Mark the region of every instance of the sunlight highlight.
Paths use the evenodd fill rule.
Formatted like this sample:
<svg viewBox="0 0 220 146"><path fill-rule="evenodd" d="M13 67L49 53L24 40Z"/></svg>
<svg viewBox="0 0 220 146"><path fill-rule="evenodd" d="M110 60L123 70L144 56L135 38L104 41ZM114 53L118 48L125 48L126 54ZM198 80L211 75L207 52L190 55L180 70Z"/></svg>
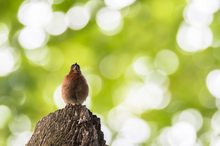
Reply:
<svg viewBox="0 0 220 146"><path fill-rule="evenodd" d="M182 25L180 27L177 34L177 42L180 48L184 51L192 53L204 50L211 46L213 42L213 34L209 26L212 22L213 21L214 13L218 11L220 7L220 1L218 0L190 0L184 10L184 21Z"/></svg>
<svg viewBox="0 0 220 146"><path fill-rule="evenodd" d="M197 135L196 137L196 132L194 128L191 124L184 122L181 122L177 123L170 128L169 134L168 141L170 145L171 146L193 146L193 145L196 141Z"/></svg>
<svg viewBox="0 0 220 146"><path fill-rule="evenodd" d="M53 97L55 105L60 109L65 107L66 104L65 103L62 98L62 92L61 91L62 89L60 84L56 89L54 93L54 96Z"/></svg>
<svg viewBox="0 0 220 146"><path fill-rule="evenodd" d="M214 132L218 134L220 134L220 123L219 125L220 121L220 111L216 111L218 112L215 112L211 119L211 127Z"/></svg>
<svg viewBox="0 0 220 146"><path fill-rule="evenodd" d="M13 134L17 134L21 133L25 131L30 131L31 129L31 121L29 117L25 115L20 115L15 117L14 117L13 121L9 124L9 128L10 130Z"/></svg>
<svg viewBox="0 0 220 146"><path fill-rule="evenodd" d="M137 143L135 144L146 142L149 138L151 134L151 130L150 127L147 122L143 120L138 118L132 118L125 121L125 122L121 128L121 130L119 132L119 136L123 138L131 140L132 143Z"/></svg>
<svg viewBox="0 0 220 146"><path fill-rule="evenodd" d="M150 58L146 56L142 56L144 57L140 57L135 60L132 65L133 68L135 72L136 73L141 76L145 77L147 76L152 72L153 68L152 63Z"/></svg>
<svg viewBox="0 0 220 146"><path fill-rule="evenodd" d="M104 134L104 139L106 140L106 144L110 145L109 144L111 143L112 139L112 133L110 129L102 122L101 125L101 129Z"/></svg>
<svg viewBox="0 0 220 146"><path fill-rule="evenodd" d="M110 8L115 9L121 9L130 5L134 3L136 1L134 0L106 0L104 1L106 5Z"/></svg>
<svg viewBox="0 0 220 146"><path fill-rule="evenodd" d="M132 113L130 113L130 111L128 109L121 105L119 105L110 110L110 112L108 114L108 121L107 121L110 126L111 126L111 130L112 129L116 132L122 127L126 120L127 122L127 120L132 118L134 117Z"/></svg>
<svg viewBox="0 0 220 146"><path fill-rule="evenodd" d="M1 114L0 123L0 129L4 128L7 124L9 120L12 115L11 114L11 110L9 109L10 108L5 105L0 105L0 116Z"/></svg>
<svg viewBox="0 0 220 146"><path fill-rule="evenodd" d="M140 113L139 114L147 110L156 109L162 109L166 107L169 103L171 98L168 91L163 87L157 83L151 82L144 84L137 84L136 86L132 86L131 90L127 90L127 94L125 100L123 101L123 105L124 105L130 109L132 109L132 112L136 113Z"/></svg>
<svg viewBox="0 0 220 146"><path fill-rule="evenodd" d="M52 4L60 4L64 2L66 0L47 0Z"/></svg>
<svg viewBox="0 0 220 146"><path fill-rule="evenodd" d="M186 51L187 52L195 52L200 51L206 49L212 44L213 40L213 35L211 29L208 27L204 27L200 28L191 26L186 24L182 24L180 28L179 29L177 36L177 40L178 44L182 50Z"/></svg>
<svg viewBox="0 0 220 146"><path fill-rule="evenodd" d="M51 35L59 35L65 32L67 28L67 23L65 17L65 13L61 12L54 12L52 16L52 18L48 24L46 26L46 31Z"/></svg>
<svg viewBox="0 0 220 146"><path fill-rule="evenodd" d="M194 8L204 13L214 13L219 10L220 6L220 1L218 0L190 0L190 3L188 4L193 5Z"/></svg>
<svg viewBox="0 0 220 146"><path fill-rule="evenodd" d="M83 6L76 6L72 7L72 8L68 10L67 15L67 19L69 27L74 30L79 30L85 27L88 23L90 19L90 14L88 10L89 9L85 9L87 8Z"/></svg>
<svg viewBox="0 0 220 146"><path fill-rule="evenodd" d="M195 5L189 5L185 8L184 13L184 18L185 20L188 24L193 25L197 27L205 27L211 24L213 20L213 14L209 13L206 13L202 11L199 9L195 8Z"/></svg>
<svg viewBox="0 0 220 146"><path fill-rule="evenodd" d="M123 23L122 16L120 11L115 10L105 7L101 9L98 12L96 16L96 20L97 24L103 33L107 34L108 35L112 35L116 34L121 30Z"/></svg>
<svg viewBox="0 0 220 146"><path fill-rule="evenodd" d="M47 38L47 36L43 29L35 27L25 27L20 31L19 35L18 40L21 46L26 49L30 49L30 50L42 47L46 42Z"/></svg>
<svg viewBox="0 0 220 146"><path fill-rule="evenodd" d="M160 132L160 134L154 142L155 144L155 146L159 145L164 146L169 146L169 142L168 139L169 135L170 127L167 127L163 128Z"/></svg>
<svg viewBox="0 0 220 146"><path fill-rule="evenodd" d="M0 46L7 42L9 33L9 29L7 25L3 23L0 23Z"/></svg>
<svg viewBox="0 0 220 146"><path fill-rule="evenodd" d="M20 7L18 13L18 20L23 24L27 26L44 26L49 22L52 17L52 10L50 4L45 1L25 1Z"/></svg>
<svg viewBox="0 0 220 146"><path fill-rule="evenodd" d="M173 121L173 123L184 122L186 122L190 124L198 131L200 130L203 124L203 118L201 114L198 110L194 109L187 109L183 111L174 116Z"/></svg>
<svg viewBox="0 0 220 146"><path fill-rule="evenodd" d="M7 46L2 46L4 47L0 48L0 56L1 60L2 60L4 61L0 61L0 76L6 76L8 75L17 69L18 69L19 65L18 63L19 59L20 59L18 54L15 54L15 53L11 47Z"/></svg>
<svg viewBox="0 0 220 146"><path fill-rule="evenodd" d="M173 51L166 49L164 50L160 50L162 51L158 52L155 58L155 61L154 62L157 68L161 71L169 75L175 73L179 66L179 60L177 56Z"/></svg>
<svg viewBox="0 0 220 146"><path fill-rule="evenodd" d="M44 48L35 49L31 50L27 50L27 48L24 52L28 60L33 63L39 65L45 65L47 61L49 56L48 52L48 48L44 47Z"/></svg>
<svg viewBox="0 0 220 146"><path fill-rule="evenodd" d="M113 142L111 146L137 146L137 144L131 143L133 142L129 139L123 138L116 138Z"/></svg>
<svg viewBox="0 0 220 146"><path fill-rule="evenodd" d="M18 134L12 135L8 138L7 142L7 146L23 146L27 144L27 143L30 139L32 135L32 132L28 131L23 131L25 132L22 132Z"/></svg>
<svg viewBox="0 0 220 146"><path fill-rule="evenodd" d="M212 140L210 146L220 146L220 138L215 138L217 139Z"/></svg>
<svg viewBox="0 0 220 146"><path fill-rule="evenodd" d="M206 79L206 84L210 93L215 97L219 99L220 97L220 89L219 91L220 83L220 70L218 69L214 69L216 70L211 71L208 75Z"/></svg>
<svg viewBox="0 0 220 146"><path fill-rule="evenodd" d="M197 134L195 129L192 125L187 122L185 122L181 121L176 123L170 127L166 127L161 130L160 134L155 141L154 144L156 146L160 145L161 146L200 146L199 140L198 142L197 139Z"/></svg>
<svg viewBox="0 0 220 146"><path fill-rule="evenodd" d="M101 77L95 74L90 74L86 75L88 81L90 92L89 94L95 96L96 95L101 91L102 87L102 81Z"/></svg>

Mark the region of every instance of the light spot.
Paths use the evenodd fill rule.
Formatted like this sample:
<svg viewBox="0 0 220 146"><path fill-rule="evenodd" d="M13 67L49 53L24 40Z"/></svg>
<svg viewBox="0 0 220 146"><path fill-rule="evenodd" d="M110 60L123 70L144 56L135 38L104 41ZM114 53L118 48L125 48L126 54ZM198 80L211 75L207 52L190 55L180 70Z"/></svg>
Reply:
<svg viewBox="0 0 220 146"><path fill-rule="evenodd" d="M113 35L117 33L121 30L123 23L122 16L120 12L121 11L111 9L109 8L105 7L101 9L100 9L97 14L96 16L96 20L97 24L103 33L104 33L108 35Z"/></svg>
<svg viewBox="0 0 220 146"><path fill-rule="evenodd" d="M7 124L11 116L11 111L8 107L4 105L0 105L0 116L1 114L0 123L0 129L5 127Z"/></svg>
<svg viewBox="0 0 220 146"><path fill-rule="evenodd" d="M48 59L48 49L46 48L38 48L40 49L29 50L25 50L25 54L29 61L30 61L35 64L40 65L44 65L46 60Z"/></svg>
<svg viewBox="0 0 220 146"><path fill-rule="evenodd" d="M62 98L62 93L61 88L62 90L61 85L59 85L56 89L54 93L54 97L53 95L55 105L59 108L60 108L60 109L65 107L66 104L65 103Z"/></svg>
<svg viewBox="0 0 220 146"><path fill-rule="evenodd" d="M97 0L90 0L85 3L85 7L90 13L91 14L96 13L97 9L102 5L103 5L103 1Z"/></svg>
<svg viewBox="0 0 220 146"><path fill-rule="evenodd" d="M93 74L89 74L86 76L89 84L90 94L94 96L96 95L101 91L102 87L102 79L97 75Z"/></svg>
<svg viewBox="0 0 220 146"><path fill-rule="evenodd" d="M26 49L31 49L29 50L39 48L41 47L46 43L47 37L46 33L43 30L43 29L35 27L26 27L22 29L19 34L19 38L18 39L21 46Z"/></svg>
<svg viewBox="0 0 220 146"><path fill-rule="evenodd" d="M108 127L103 123L101 125L101 129L104 134L104 139L106 140L106 144L108 144L108 146L111 142L112 138L112 133Z"/></svg>
<svg viewBox="0 0 220 146"><path fill-rule="evenodd" d="M169 104L170 100L170 96L166 90L161 86L156 83L151 82L151 83L140 84L136 86L134 86L131 90L127 90L127 93L126 98L123 103L124 104L131 109L132 109L132 112L139 113L141 113L147 110L156 109L160 109L164 108Z"/></svg>
<svg viewBox="0 0 220 146"><path fill-rule="evenodd" d="M67 28L67 23L65 17L65 13L61 12L54 12L52 18L49 23L48 23L46 27L46 31L51 35L59 35L65 32Z"/></svg>
<svg viewBox="0 0 220 146"><path fill-rule="evenodd" d="M30 131L31 129L31 121L28 116L24 115L19 115L18 117L17 115L9 125L9 128L12 133L15 134L21 133L25 131Z"/></svg>
<svg viewBox="0 0 220 146"><path fill-rule="evenodd" d="M0 48L0 59L1 57L0 66L0 76L6 76L8 75L17 69L18 69L19 65L19 59L20 59L18 54L15 54L14 49L8 46L2 46L4 47Z"/></svg>
<svg viewBox="0 0 220 146"><path fill-rule="evenodd" d="M220 111L220 99L216 99L216 106Z"/></svg>
<svg viewBox="0 0 220 146"><path fill-rule="evenodd" d="M64 2L64 0L49 0L51 4L60 4Z"/></svg>
<svg viewBox="0 0 220 146"><path fill-rule="evenodd" d="M220 83L220 70L218 69L216 69L210 72L209 73L206 79L206 84L210 93L215 97L218 98L220 98L220 89L219 91Z"/></svg>
<svg viewBox="0 0 220 146"><path fill-rule="evenodd" d="M8 138L7 142L7 146L23 146L27 144L31 137L32 133L33 132L27 131L23 131L25 132L22 132L18 134L12 135Z"/></svg>
<svg viewBox="0 0 220 146"><path fill-rule="evenodd" d="M141 88L140 89L138 92L138 94L140 98L141 104L142 102L147 110L147 106L149 108L155 108L159 107L159 106L161 103L163 98L164 92L164 91L161 87L154 83L146 83L146 85L145 85Z"/></svg>
<svg viewBox="0 0 220 146"><path fill-rule="evenodd" d="M32 2L25 1L20 7L18 13L18 20L23 24L27 26L44 26L49 22L52 17L52 11L51 7L48 2L42 1L30 1Z"/></svg>
<svg viewBox="0 0 220 146"><path fill-rule="evenodd" d="M121 105L120 105L116 107L115 107L109 111L111 112L108 113L108 125L110 125L110 128L117 132L123 125L125 122L126 121L131 118L133 117L133 116L128 109Z"/></svg>
<svg viewBox="0 0 220 146"><path fill-rule="evenodd" d="M90 14L87 8L86 10L86 7L80 6L79 6L75 6L70 9L68 11L66 17L67 15L67 19L69 27L74 30L79 30L85 27L88 23L90 19Z"/></svg>
<svg viewBox="0 0 220 146"><path fill-rule="evenodd" d="M169 75L170 74L171 74L175 73L178 68L179 64L179 60L177 56L173 51L169 50L163 50L161 51L156 55L155 60L154 62L157 68L161 71Z"/></svg>
<svg viewBox="0 0 220 146"><path fill-rule="evenodd" d="M90 109L92 104L91 96L88 95L86 99L82 104L82 105L86 105L86 107Z"/></svg>
<svg viewBox="0 0 220 146"><path fill-rule="evenodd" d="M7 42L9 33L9 29L7 25L3 23L0 23L0 46Z"/></svg>
<svg viewBox="0 0 220 146"><path fill-rule="evenodd" d="M153 68L152 63L149 57L147 57L143 56L145 57L140 57L136 59L132 65L132 66L134 70L137 74L138 75L142 76L146 76L150 74L152 72Z"/></svg>
<svg viewBox="0 0 220 146"><path fill-rule="evenodd" d="M193 5L194 8L204 13L214 13L219 10L220 6L220 1L218 0L191 0L189 4L189 5Z"/></svg>
<svg viewBox="0 0 220 146"><path fill-rule="evenodd" d="M195 129L191 124L184 122L180 122L178 123L177 123L170 128L169 135L168 139L169 143L170 146L192 146L196 141L196 133Z"/></svg>
<svg viewBox="0 0 220 146"><path fill-rule="evenodd" d="M217 139L213 139L211 142L210 146L220 146L220 138L215 138Z"/></svg>
<svg viewBox="0 0 220 146"><path fill-rule="evenodd" d="M201 9L196 9L194 6L196 5L189 5L185 8L184 13L184 18L187 23L191 25L193 25L197 27L205 27L209 25L209 23L210 25L213 19L213 15L210 13L206 13L200 10Z"/></svg>
<svg viewBox="0 0 220 146"><path fill-rule="evenodd" d="M169 79L167 75L160 71L152 71L146 79L145 77L145 82L149 82L152 83L150 82L156 83L161 86L162 86L167 89L169 85Z"/></svg>
<svg viewBox="0 0 220 146"><path fill-rule="evenodd" d="M181 49L187 52L194 52L201 51L207 48L211 45L213 40L213 36L212 32L209 27L194 27L186 24L182 24L177 34L177 42Z"/></svg>
<svg viewBox="0 0 220 146"><path fill-rule="evenodd" d="M112 94L112 99L114 104L117 105L123 103L123 102L125 99L128 91L134 88L131 87L135 86L132 84L137 84L134 82L130 83L133 85L128 85L118 87L115 89L114 90Z"/></svg>
<svg viewBox="0 0 220 146"><path fill-rule="evenodd" d="M193 145L194 146L204 146L204 145L199 138Z"/></svg>
<svg viewBox="0 0 220 146"><path fill-rule="evenodd" d="M144 121L138 118L132 118L125 121L125 122L122 127L120 131L119 132L119 136L126 139L130 139L133 143L141 143L145 142L149 139L151 132L151 130L148 124Z"/></svg>
<svg viewBox="0 0 220 146"><path fill-rule="evenodd" d="M132 143L131 139L122 138L118 138L114 140L111 146L138 146L138 144L136 144Z"/></svg>
<svg viewBox="0 0 220 146"><path fill-rule="evenodd" d="M170 129L169 127L166 127L162 129L159 136L157 138L157 145L156 146L159 144L162 146L170 146L168 139L169 135Z"/></svg>
<svg viewBox="0 0 220 146"><path fill-rule="evenodd" d="M110 8L115 9L121 9L130 5L134 3L136 1L134 0L105 0L105 4Z"/></svg>
<svg viewBox="0 0 220 146"><path fill-rule="evenodd" d="M220 121L220 111L216 111L218 112L215 112L211 119L211 126L214 132L216 133L220 133L220 123L219 125Z"/></svg>
<svg viewBox="0 0 220 146"><path fill-rule="evenodd" d="M201 114L198 110L194 109L187 109L183 111L174 117L173 122L177 123L178 122L188 122L190 124L198 131L200 130L203 124L203 118Z"/></svg>

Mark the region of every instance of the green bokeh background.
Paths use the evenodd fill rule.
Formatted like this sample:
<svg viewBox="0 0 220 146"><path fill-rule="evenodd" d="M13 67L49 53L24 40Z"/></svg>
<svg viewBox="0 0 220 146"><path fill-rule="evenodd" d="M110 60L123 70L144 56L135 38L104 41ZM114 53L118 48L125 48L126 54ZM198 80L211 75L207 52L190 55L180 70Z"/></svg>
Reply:
<svg viewBox="0 0 220 146"><path fill-rule="evenodd" d="M153 60L158 52L163 49L169 49L176 53L179 59L179 66L177 71L173 74L169 76L169 89L172 95L172 99L166 108L159 110L149 110L140 115L143 120L155 122L159 128L171 125L172 116L178 112L188 108L194 108L200 111L203 117L209 119L217 109L215 105L215 99L208 91L205 81L208 73L213 69L219 68L220 62L220 54L219 47L210 47L203 51L192 54L188 54L182 51L178 46L176 40L176 35L183 18L182 14L187 2L182 0L138 0L129 7L122 9L124 22L122 30L118 34L111 36L106 35L100 31L95 21L95 15L93 15L88 25L81 30L77 31L69 29L61 35L57 36L50 36L47 45L49 53L47 66L43 67L28 60L23 49L19 44L16 38L18 31L24 27L17 19L17 14L19 7L23 1L21 0L0 0L0 23L8 24L10 31L8 43L15 48L18 56L20 56L20 66L16 71L4 77L0 77L0 105L5 105L10 108L12 115L5 126L0 129L0 145L6 145L7 139L11 134L8 125L16 116L23 114L27 115L31 119L32 125L32 129L34 129L36 122L44 116L58 109L55 104L53 98L54 91L61 82L68 71L70 66L75 62L79 63L85 74L94 74L100 77L102 81L101 91L94 95L90 93L91 103L90 110L95 113L101 116L103 121L106 121L108 113L113 107L117 106L112 97L114 92L131 80L140 80L139 76L134 76L127 78L124 73L131 67L134 60L140 56L148 56ZM119 72L119 77L115 79L107 79L100 71L100 63L105 56L112 55L116 57L112 62L114 68L111 68L112 72L117 74ZM220 31L220 12L215 13L213 22L211 28L214 34L214 42L218 42ZM65 0L64 2L53 6L54 11L66 11L77 3L82 3L87 1L79 1ZM206 130L209 124L204 122L204 126L199 132L199 134ZM104 2L100 1L100 7L104 6ZM154 135L159 135L156 130ZM3 61L0 57L0 61Z"/></svg>

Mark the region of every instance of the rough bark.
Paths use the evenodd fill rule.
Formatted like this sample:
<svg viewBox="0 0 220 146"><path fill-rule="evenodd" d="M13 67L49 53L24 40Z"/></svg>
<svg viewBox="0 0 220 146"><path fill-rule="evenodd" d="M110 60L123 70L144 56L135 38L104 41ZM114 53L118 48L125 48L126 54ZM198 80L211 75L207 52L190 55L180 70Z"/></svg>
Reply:
<svg viewBox="0 0 220 146"><path fill-rule="evenodd" d="M85 106L79 105L71 105L69 104L64 108L56 111L42 118L37 124L34 132L31 138L26 146L105 146L105 142L103 133L101 130L100 120L97 116L92 114Z"/></svg>

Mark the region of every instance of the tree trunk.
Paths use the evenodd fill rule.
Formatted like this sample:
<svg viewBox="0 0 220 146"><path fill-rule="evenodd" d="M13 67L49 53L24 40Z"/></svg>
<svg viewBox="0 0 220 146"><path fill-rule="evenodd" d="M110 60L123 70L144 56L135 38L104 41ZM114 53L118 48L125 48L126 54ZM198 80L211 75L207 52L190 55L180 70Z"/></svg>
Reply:
<svg viewBox="0 0 220 146"><path fill-rule="evenodd" d="M103 133L101 130L100 120L97 116L92 114L85 106L79 105L71 105L69 104L64 108L56 111L42 118L37 124L34 132L31 138L26 146L106 146Z"/></svg>

